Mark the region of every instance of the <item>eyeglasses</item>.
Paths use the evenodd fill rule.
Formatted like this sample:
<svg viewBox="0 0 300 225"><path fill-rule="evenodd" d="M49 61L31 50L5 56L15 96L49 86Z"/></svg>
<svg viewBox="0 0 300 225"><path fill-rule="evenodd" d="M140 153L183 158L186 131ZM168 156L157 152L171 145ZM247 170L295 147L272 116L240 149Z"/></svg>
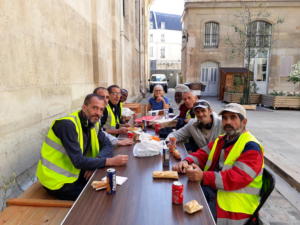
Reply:
<svg viewBox="0 0 300 225"><path fill-rule="evenodd" d="M112 92L109 94L116 96L121 96L121 93L119 92Z"/></svg>

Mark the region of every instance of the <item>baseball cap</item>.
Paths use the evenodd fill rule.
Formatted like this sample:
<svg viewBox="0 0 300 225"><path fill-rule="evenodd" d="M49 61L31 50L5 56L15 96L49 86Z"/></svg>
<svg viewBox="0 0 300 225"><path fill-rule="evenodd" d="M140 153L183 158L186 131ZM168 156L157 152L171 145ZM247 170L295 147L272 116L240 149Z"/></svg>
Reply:
<svg viewBox="0 0 300 225"><path fill-rule="evenodd" d="M189 87L183 84L178 84L175 88L175 92L181 92L179 93L188 92L190 91Z"/></svg>
<svg viewBox="0 0 300 225"><path fill-rule="evenodd" d="M220 111L219 115L222 115L224 111L225 112L230 112L237 113L241 115L245 118L247 118L246 116L246 112L245 108L241 105L236 103L230 103L226 105L223 107L225 108Z"/></svg>
<svg viewBox="0 0 300 225"><path fill-rule="evenodd" d="M196 102L195 101L193 108L193 109L200 108L211 108L211 107L208 101L204 100L200 100Z"/></svg>

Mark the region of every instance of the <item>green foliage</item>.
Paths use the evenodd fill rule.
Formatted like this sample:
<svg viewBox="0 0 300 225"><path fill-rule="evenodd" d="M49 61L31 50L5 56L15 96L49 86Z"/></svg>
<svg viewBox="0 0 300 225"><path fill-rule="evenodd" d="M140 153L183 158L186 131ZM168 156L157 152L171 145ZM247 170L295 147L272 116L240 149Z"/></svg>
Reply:
<svg viewBox="0 0 300 225"><path fill-rule="evenodd" d="M298 92L286 92L273 90L270 94L270 95L277 96L296 96L300 97L300 93Z"/></svg>
<svg viewBox="0 0 300 225"><path fill-rule="evenodd" d="M288 80L290 82L295 83L293 84L300 83L300 62L299 60L296 64L292 65L292 70L289 75Z"/></svg>
<svg viewBox="0 0 300 225"><path fill-rule="evenodd" d="M229 34L225 40L225 43L228 47L230 51L231 57L243 57L245 61L245 67L250 71L250 60L255 57L258 52L262 52L266 51L270 49L272 45L272 38L268 41L262 41L257 45L256 33L251 32L251 27L252 22L259 20L266 20L271 17L271 15L264 4L249 5L245 2L241 3L241 9L235 16L234 22L231 26L236 34L236 37L229 36ZM244 86L243 97L241 101L242 104L248 104L250 99L249 100L250 91L256 94L257 86L250 86L250 72L244 82ZM284 18L278 18L272 25L272 31L276 25L284 22ZM253 45L258 51L251 51ZM268 35L268 28L264 32Z"/></svg>

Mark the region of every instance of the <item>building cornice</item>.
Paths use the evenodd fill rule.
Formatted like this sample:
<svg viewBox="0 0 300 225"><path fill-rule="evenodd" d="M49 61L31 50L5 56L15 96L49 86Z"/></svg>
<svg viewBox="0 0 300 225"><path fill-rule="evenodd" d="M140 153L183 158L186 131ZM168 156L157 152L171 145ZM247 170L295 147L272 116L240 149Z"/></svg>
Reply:
<svg viewBox="0 0 300 225"><path fill-rule="evenodd" d="M225 1L219 0L208 1L190 0L186 0L185 3L185 9L200 8L234 8L239 7L244 4L246 4L250 7L257 7L261 4L265 7L299 7L300 5L300 1L298 0L284 0L286 1L278 0L270 0L266 1L266 0L246 1Z"/></svg>

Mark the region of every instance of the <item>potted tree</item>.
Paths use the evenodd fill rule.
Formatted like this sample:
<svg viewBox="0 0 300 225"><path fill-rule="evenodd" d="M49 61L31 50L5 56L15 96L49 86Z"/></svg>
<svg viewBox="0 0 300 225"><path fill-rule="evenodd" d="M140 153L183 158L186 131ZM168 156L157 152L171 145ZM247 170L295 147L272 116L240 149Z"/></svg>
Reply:
<svg viewBox="0 0 300 225"><path fill-rule="evenodd" d="M255 82L251 75L251 59L255 58L259 54L266 53L271 50L271 46L273 41L269 35L270 29L265 28L261 30L261 36L257 36L257 29L252 29L254 22L258 19L267 19L271 17L271 14L266 10L266 6L262 4L255 4L255 7L251 4L241 2L242 9L236 16L235 24L231 25L237 35L238 36L228 36L225 41L226 45L229 46L230 54L233 57L239 57L243 59L245 68L249 71L247 76L245 77L243 85L243 90L241 94L240 103L246 106L251 103L251 82ZM283 23L283 18L278 18L272 25L272 30L278 24ZM260 99L260 95L255 95L256 99Z"/></svg>

